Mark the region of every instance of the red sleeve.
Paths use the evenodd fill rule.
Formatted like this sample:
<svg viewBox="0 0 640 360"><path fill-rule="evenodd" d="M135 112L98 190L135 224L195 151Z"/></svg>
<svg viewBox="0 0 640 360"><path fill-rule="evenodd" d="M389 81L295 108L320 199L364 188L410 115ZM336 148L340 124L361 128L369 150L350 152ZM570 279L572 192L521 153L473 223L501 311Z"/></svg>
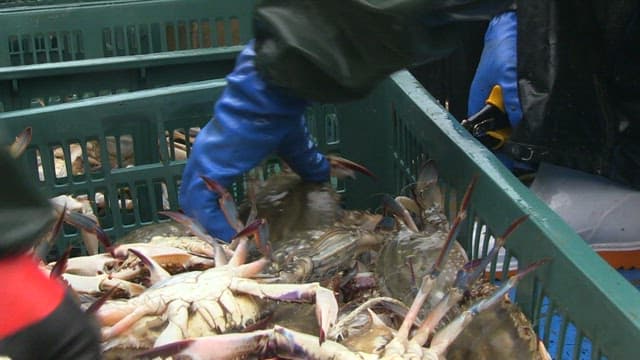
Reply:
<svg viewBox="0 0 640 360"><path fill-rule="evenodd" d="M0 339L15 333L26 327L42 320L54 311L60 304L64 298L65 288L61 282L49 279L38 267L36 260L29 253L0 260L0 272L3 284L0 288L0 333Z"/></svg>

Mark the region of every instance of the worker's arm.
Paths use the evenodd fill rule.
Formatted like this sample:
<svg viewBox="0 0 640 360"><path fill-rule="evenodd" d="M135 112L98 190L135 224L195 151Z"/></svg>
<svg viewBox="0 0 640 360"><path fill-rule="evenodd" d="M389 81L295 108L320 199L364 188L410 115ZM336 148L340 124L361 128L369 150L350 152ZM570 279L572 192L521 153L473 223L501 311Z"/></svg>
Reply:
<svg viewBox="0 0 640 360"><path fill-rule="evenodd" d="M403 68L443 57L459 45L460 23L468 21L489 20L496 14L513 7L513 0L412 0L390 1L340 0L263 0L258 3L255 12L254 30L256 41L256 66L267 82L285 88L301 97L316 101L340 101L353 99L365 95L381 80L390 74Z"/></svg>

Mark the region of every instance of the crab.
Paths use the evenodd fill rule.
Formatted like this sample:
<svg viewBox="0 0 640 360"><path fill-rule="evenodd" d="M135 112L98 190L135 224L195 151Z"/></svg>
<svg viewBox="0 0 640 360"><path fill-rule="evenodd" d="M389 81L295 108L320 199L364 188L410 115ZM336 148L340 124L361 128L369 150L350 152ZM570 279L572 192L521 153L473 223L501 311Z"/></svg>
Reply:
<svg viewBox="0 0 640 360"><path fill-rule="evenodd" d="M296 174L283 166L282 172L268 178L259 188L249 187L248 200L237 209L230 193L213 180L204 176L202 178L208 188L218 194L220 207L228 222L237 229L242 226L239 216L249 220L257 216L266 219L269 224L269 243L273 247L271 267L266 271L273 276L272 282L293 282L316 281L337 275L353 266L360 255L380 249L387 238L387 234L377 231L377 225L381 219L380 215L362 211L349 211L341 208L339 196L330 184L306 183ZM375 179L375 175L363 166L349 160L336 156L328 156L331 166L333 175L340 177L355 177L356 171ZM406 209L392 199L395 206L389 206L389 211L401 219L409 227L415 230L415 224Z"/></svg>
<svg viewBox="0 0 640 360"><path fill-rule="evenodd" d="M187 271L207 269L213 267L215 263L212 257L214 253L212 246L195 237L158 237L147 243L134 243L111 245L107 236L97 223L91 218L81 213L67 211L64 204L60 214L59 223L63 220L74 225L83 232L89 233L100 239L107 251L106 253L68 258L68 252L57 261L49 263L43 270L52 272L57 271L60 277L65 280L78 295L88 295L83 298L100 296L114 289L118 290L111 296L118 297L129 297L139 295L146 290L146 286L149 282L147 269L140 264L140 256L151 259L164 271L171 274Z"/></svg>
<svg viewBox="0 0 640 360"><path fill-rule="evenodd" d="M322 287L318 283L296 284L264 284L252 278L258 275L269 262L265 257L246 264L248 238L242 234L234 253L227 263L202 271L187 272L171 276L160 276L157 282L139 296L125 300L108 300L95 314L103 327L104 350L127 348L147 348L194 336L222 333L235 329L240 329L259 320L264 306L264 300L271 300L316 303L316 312L320 326L320 337L324 336L336 319L338 306L332 291ZM153 260L145 260L153 273L157 268ZM257 233L258 227L254 224L252 229L243 233Z"/></svg>
<svg viewBox="0 0 640 360"><path fill-rule="evenodd" d="M502 284L494 294L476 303L464 311L442 329L436 331L436 326L450 309L462 299L463 295L481 275L488 263L494 259L502 243L498 242L495 248L484 258L480 261L469 263L459 271L454 284L421 323L417 322L420 311L437 281L444 263L451 247L445 244L437 260L433 265L430 272L422 278L422 282L414 299L400 326L397 330L386 323L366 305L360 307L353 312L367 311L371 318L365 331L351 331L348 325L341 322L332 327L327 339L289 329L278 325L271 329L193 338L167 344L139 354L137 358L148 358L172 356L181 358L202 359L232 359L250 356L262 359L275 357L287 359L411 359L434 360L443 359L449 346L469 323L477 315L501 302L504 296L523 277L545 263L547 259L531 264ZM506 231L504 238L518 227L526 218L522 218L515 221ZM450 244L456 232L454 226L448 237ZM355 318L351 313L343 318L345 323ZM416 323L420 324L412 331Z"/></svg>
<svg viewBox="0 0 640 360"><path fill-rule="evenodd" d="M94 213L91 203L85 198L68 195L60 195L49 199L57 213L63 213L65 222L76 227L80 230L81 236L87 252L90 255L98 254L100 242L104 244L108 241L104 232L99 227L97 218Z"/></svg>
<svg viewBox="0 0 640 360"><path fill-rule="evenodd" d="M400 196L394 198L408 210L420 230L417 234L404 227L400 227L382 249L376 265L376 270L380 293L409 303L417 290L416 279L427 272L443 245L449 229L449 224L444 213L442 192L437 183L438 177L434 162L428 162L422 167L410 197ZM536 359L540 347L531 324L517 307L506 297L490 311L484 312L474 319L450 347L447 355L447 359L460 359L469 358L471 351L477 357L506 359L528 355ZM457 269L469 261L466 252L459 243L455 242L449 255L449 259L421 312L426 313L436 305L445 295L446 291L454 282ZM450 310L441 323L445 323L459 314L473 302L486 297L496 288L486 281L474 285L461 303ZM499 245L508 234L504 234L498 238Z"/></svg>
<svg viewBox="0 0 640 360"><path fill-rule="evenodd" d="M371 311L370 315L373 323L371 332L377 334L374 345L365 350L356 351L336 341L329 340L322 343L318 337L278 326L271 329L254 331L247 333L237 333L183 340L161 346L137 356L145 359L160 356L177 356L194 359L233 359L251 356L261 359L269 359L275 357L284 359L355 360L376 360L409 359L434 360L443 359L449 345L473 318L495 304L518 280L511 281L492 297L478 303L463 313L446 327L435 334L427 347L423 347L432 333L420 329L411 337L404 328L404 324L411 325L413 320L408 314L402 327L397 331L387 326ZM530 268L511 279L517 279L534 268Z"/></svg>
<svg viewBox="0 0 640 360"><path fill-rule="evenodd" d="M373 231L381 216L362 212L341 211L337 195L329 184L309 184L302 182L299 176L290 171L285 171L270 177L254 197L250 192L250 205L245 205L244 214L249 222L258 216L270 225L268 232L259 236L264 245L273 246L272 261L267 272L273 276L270 282L293 282L318 281L341 271L350 266L358 255L373 248L379 248L386 236ZM237 206L231 194L222 186L214 180L205 176L200 176L208 189L217 194L220 208L228 223L238 231L243 227ZM356 171L375 177L367 169L360 165L340 157L330 156L332 173L354 177ZM176 218L174 213L173 217L204 239L208 238L201 227L195 220L184 217ZM231 243L229 247L233 248L235 244Z"/></svg>

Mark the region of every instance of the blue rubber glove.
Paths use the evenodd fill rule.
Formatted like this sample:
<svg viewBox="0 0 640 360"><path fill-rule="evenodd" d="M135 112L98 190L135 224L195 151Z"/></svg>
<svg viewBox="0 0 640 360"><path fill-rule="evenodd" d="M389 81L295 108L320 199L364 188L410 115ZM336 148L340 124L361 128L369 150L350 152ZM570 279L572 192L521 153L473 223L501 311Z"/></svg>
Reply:
<svg viewBox="0 0 640 360"><path fill-rule="evenodd" d="M227 188L241 175L255 167L270 154L277 153L304 181L315 182L329 181L330 165L326 158L318 152L308 133L303 114L308 105L307 101L287 94L281 89L266 84L257 72L254 66L255 53L252 40L239 55L234 71L227 77L227 85L221 97L215 105L213 118L198 134L184 172L180 189L180 206L187 215L197 220L213 236L228 241L237 233L227 222L218 205L218 196L207 189L200 176L208 176Z"/></svg>
<svg viewBox="0 0 640 360"><path fill-rule="evenodd" d="M501 85L506 113L513 129L522 120L522 110L518 95L517 76L517 17L515 11L509 11L496 16L491 21L485 35L483 51L470 90L468 105L468 116L475 114L485 106L485 102L494 85Z"/></svg>

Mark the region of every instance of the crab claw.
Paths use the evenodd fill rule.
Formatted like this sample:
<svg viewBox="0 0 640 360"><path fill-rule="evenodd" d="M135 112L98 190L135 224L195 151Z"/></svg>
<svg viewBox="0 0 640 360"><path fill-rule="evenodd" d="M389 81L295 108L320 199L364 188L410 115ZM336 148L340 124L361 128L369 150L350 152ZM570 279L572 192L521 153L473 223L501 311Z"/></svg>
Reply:
<svg viewBox="0 0 640 360"><path fill-rule="evenodd" d="M438 179L438 173L437 169L433 160L428 160L421 165L420 169L418 174L416 187L419 188L424 189L433 185L437 183Z"/></svg>
<svg viewBox="0 0 640 360"><path fill-rule="evenodd" d="M23 154L27 147L30 143L32 139L32 128L27 126L21 133L17 135L15 140L9 147L9 151L10 155L14 158L18 158Z"/></svg>
<svg viewBox="0 0 640 360"><path fill-rule="evenodd" d="M214 180L206 176L201 175L201 177L208 189L218 194L220 199L218 201L221 209L226 219L230 226L234 228L236 231L240 231L243 227L243 223L239 220L238 211L235 202L231 194L220 184Z"/></svg>
<svg viewBox="0 0 640 360"><path fill-rule="evenodd" d="M67 265L68 261L72 248L71 246L68 246L66 250L60 258L55 264L50 273L50 278L52 279L57 278L61 278L62 275L66 270Z"/></svg>
<svg viewBox="0 0 640 360"><path fill-rule="evenodd" d="M478 302L461 314L435 335L432 340L430 348L440 355L444 354L449 346L476 315L490 308L499 303L508 292L525 276L538 268L550 259L542 259L531 264L526 268L522 270L501 285L496 292L489 297Z"/></svg>
<svg viewBox="0 0 640 360"><path fill-rule="evenodd" d="M242 358L254 354L258 354L262 352L271 334L272 330L264 330L248 333L234 333L191 339L183 340L159 346L137 354L133 358L140 359L146 359L165 358L169 357L176 358L201 359L231 359Z"/></svg>
<svg viewBox="0 0 640 360"><path fill-rule="evenodd" d="M49 243L53 243L60 232L65 219L65 215L67 211L67 204L65 203L50 233L50 236L47 242Z"/></svg>
<svg viewBox="0 0 640 360"><path fill-rule="evenodd" d="M111 252L112 250L112 245L107 235L97 222L88 216L78 212L72 211L66 211L64 219L66 223L75 227L81 230L95 235L100 243L107 249Z"/></svg>
<svg viewBox="0 0 640 360"><path fill-rule="evenodd" d="M266 257L270 257L271 251L269 240L269 232L267 220L262 218L254 220L254 221L239 232L232 238L232 242L240 238L249 236L253 234L256 244L256 246L262 255Z"/></svg>
<svg viewBox="0 0 640 360"><path fill-rule="evenodd" d="M218 240L218 241L208 234L202 225L195 220L189 217L182 213L173 211L159 211L158 213L162 215L166 216L186 227L190 230L189 231L200 239L203 240L213 246L220 245L219 242L222 242L222 240Z"/></svg>
<svg viewBox="0 0 640 360"><path fill-rule="evenodd" d="M111 288L105 293L97 300L88 307L85 311L86 314L95 314L102 306L108 300L113 296L119 288L118 286L115 286Z"/></svg>
<svg viewBox="0 0 640 360"><path fill-rule="evenodd" d="M251 279L241 278L235 278L229 286L230 289L262 298L266 298L283 301L308 302L316 302L316 315L320 328L320 343L324 342L325 337L329 330L336 323L339 307L333 291L323 287L318 282L302 284L263 284Z"/></svg>
<svg viewBox="0 0 640 360"><path fill-rule="evenodd" d="M280 326L276 326L272 329L262 330L246 333L232 333L184 340L160 346L133 356L138 359L149 359L170 357L206 360L241 359L249 357L253 358L318 359L362 359L362 355L351 351L343 345L332 341L328 341L320 346L317 341L317 337L285 328Z"/></svg>
<svg viewBox="0 0 640 360"><path fill-rule="evenodd" d="M183 225L189 229L191 233L212 246L214 250L214 259L216 266L227 264L227 255L222 246L223 241L209 235L203 227L195 220L180 212L168 211L161 211L158 213L166 216Z"/></svg>
<svg viewBox="0 0 640 360"><path fill-rule="evenodd" d="M485 270L491 261L495 259L501 247L505 244L507 239L524 221L528 219L528 215L524 215L517 219L511 224L508 227L502 235L496 239L494 246L488 254L483 258L474 260L465 266L463 270L467 270L459 273L454 286L465 290L469 288L473 282L477 280Z"/></svg>
<svg viewBox="0 0 640 360"><path fill-rule="evenodd" d="M134 248L129 248L128 251L132 253L141 260L144 265L149 269L150 275L150 279L152 285L163 280L167 279L172 276L155 261L138 250Z"/></svg>
<svg viewBox="0 0 640 360"><path fill-rule="evenodd" d="M50 245L55 243L55 240L59 234L62 228L64 221L67 206L65 202L59 214L55 223L49 233L48 237L43 241L37 245L36 250L37 255L42 259L46 259L48 253L50 248Z"/></svg>
<svg viewBox="0 0 640 360"><path fill-rule="evenodd" d="M370 170L363 166L357 163L347 159L334 155L328 155L325 157L329 160L331 167L331 172L333 176L340 178L349 177L355 179L356 171L366 175L374 179L378 179Z"/></svg>
<svg viewBox="0 0 640 360"><path fill-rule="evenodd" d="M382 200L384 208L392 213L396 216L400 218L403 222L411 231L415 233L419 232L419 231L411 215L407 209L398 201L387 194L383 194L383 198Z"/></svg>

